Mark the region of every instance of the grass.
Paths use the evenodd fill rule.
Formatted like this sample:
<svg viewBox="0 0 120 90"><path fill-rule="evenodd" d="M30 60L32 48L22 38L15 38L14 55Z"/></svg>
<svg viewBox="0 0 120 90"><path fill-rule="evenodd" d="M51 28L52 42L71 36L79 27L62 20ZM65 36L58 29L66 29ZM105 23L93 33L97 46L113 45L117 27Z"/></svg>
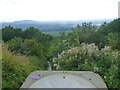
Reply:
<svg viewBox="0 0 120 90"><path fill-rule="evenodd" d="M3 81L2 85L4 85L1 87L6 88L20 88L23 83L28 75L33 71L38 70L43 70L43 69L37 66L38 60L39 60L38 58L34 56L29 56L31 57L24 56L18 53L19 54L15 54L9 51L6 45L3 45L2 50L2 83Z"/></svg>

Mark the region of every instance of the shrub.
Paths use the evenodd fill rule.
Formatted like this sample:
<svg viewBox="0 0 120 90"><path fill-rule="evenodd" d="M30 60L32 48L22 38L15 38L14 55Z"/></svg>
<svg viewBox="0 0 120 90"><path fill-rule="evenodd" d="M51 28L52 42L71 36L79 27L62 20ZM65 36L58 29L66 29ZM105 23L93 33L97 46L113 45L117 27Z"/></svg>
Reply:
<svg viewBox="0 0 120 90"><path fill-rule="evenodd" d="M93 44L83 44L85 43L82 44L78 47L72 47L71 49L65 50L60 54L56 57L55 56L52 60L53 62L53 66L54 70L69 70L86 71L92 71L99 74L104 80L110 89L111 88L118 88L119 84L117 83L119 83L118 72L118 62L117 55L118 57L118 52L114 52L109 46L105 46L105 48L104 48L100 50L99 50L97 46L95 46L95 44L91 43Z"/></svg>
<svg viewBox="0 0 120 90"><path fill-rule="evenodd" d="M2 77L3 85L2 83L4 89L5 88L20 88L20 87L23 83L25 79L29 74L31 72L37 70L42 70L44 69L40 67L37 63L39 60L40 59L30 56L32 57L28 57L18 54L14 54L8 50L6 45L3 45L2 50L3 48L2 53L3 53L2 60L2 68L3 66L2 71L2 75L3 79Z"/></svg>

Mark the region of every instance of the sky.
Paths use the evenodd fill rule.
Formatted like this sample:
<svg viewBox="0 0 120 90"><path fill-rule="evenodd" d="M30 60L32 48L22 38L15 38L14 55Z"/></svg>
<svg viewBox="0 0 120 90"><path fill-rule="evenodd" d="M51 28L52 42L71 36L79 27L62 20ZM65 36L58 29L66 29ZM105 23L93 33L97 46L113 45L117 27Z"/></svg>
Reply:
<svg viewBox="0 0 120 90"><path fill-rule="evenodd" d="M0 18L0 22L9 22L23 20L30 20L43 21L60 20L82 20L99 19L109 19L118 18L118 1L120 0L0 0L0 12L1 10Z"/></svg>

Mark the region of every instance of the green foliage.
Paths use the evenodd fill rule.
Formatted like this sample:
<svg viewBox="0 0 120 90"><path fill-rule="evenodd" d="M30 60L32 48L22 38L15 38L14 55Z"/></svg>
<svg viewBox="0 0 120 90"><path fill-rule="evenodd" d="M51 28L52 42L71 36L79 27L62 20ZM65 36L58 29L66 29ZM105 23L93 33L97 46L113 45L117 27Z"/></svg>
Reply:
<svg viewBox="0 0 120 90"><path fill-rule="evenodd" d="M13 38L7 42L8 45L10 50L13 52L13 51L16 52L20 52L21 46L22 42L23 44L23 39L19 38L15 38L17 37Z"/></svg>
<svg viewBox="0 0 120 90"><path fill-rule="evenodd" d="M6 28L2 29L2 36L4 41L7 41L15 37L20 37L22 34L22 30L17 28L15 30L13 27L9 26L10 27L4 27Z"/></svg>
<svg viewBox="0 0 120 90"><path fill-rule="evenodd" d="M120 18L116 19L111 22L107 25L106 30L108 33L113 32L119 33L117 32L119 32L120 24Z"/></svg>
<svg viewBox="0 0 120 90"><path fill-rule="evenodd" d="M29 55L33 56L37 56L41 61L42 59L42 66L43 68L47 67L47 65L46 58L48 57L45 57L46 52L44 52L44 48L45 48L42 43L39 42L34 39L26 39L24 40L20 38L14 38L10 40L9 39L9 43L8 41L7 43L9 50L15 53L20 53L24 55L31 56ZM40 61L39 62L40 64Z"/></svg>
<svg viewBox="0 0 120 90"><path fill-rule="evenodd" d="M110 46L114 49L118 48L117 44L118 46L118 33L108 33L108 34L105 38L107 42L108 45Z"/></svg>
<svg viewBox="0 0 120 90"><path fill-rule="evenodd" d="M24 31L23 32L23 36L21 36L25 39L32 39L33 38L38 34L39 30L39 29L32 27L29 28Z"/></svg>
<svg viewBox="0 0 120 90"><path fill-rule="evenodd" d="M21 52L26 55L36 55L36 56L40 55L40 57L43 53L43 45L42 44L37 42L35 39L32 39L28 40L30 39L25 39L21 46Z"/></svg>
<svg viewBox="0 0 120 90"><path fill-rule="evenodd" d="M55 38L50 42L50 46L48 50L48 55L51 59L51 57L55 57L56 56L64 50L68 49L69 47L67 42L68 41L60 38L61 37L57 37Z"/></svg>
<svg viewBox="0 0 120 90"><path fill-rule="evenodd" d="M120 46L118 42L118 29L120 25L119 24L119 19L117 19L109 23L104 22L100 27L92 25L92 23L83 23L82 25L78 25L70 32L61 32L57 35L52 36L49 34L43 33L39 31L39 29L32 27L29 28L24 31L20 29L14 28L9 26L2 29L3 33L3 40L8 46L9 51L5 45L3 45L3 58L2 56L3 64L3 87L14 88L19 88L29 73L36 70L46 70L47 68L47 61L51 61L53 69L56 70L69 70L76 71L74 70L81 71L92 71L99 74L103 79L109 88L118 88L120 83L118 74L120 73L119 66L120 64L117 57L119 53ZM52 33L55 34L55 32Z"/></svg>
<svg viewBox="0 0 120 90"><path fill-rule="evenodd" d="M52 60L53 64L53 68L56 70L68 70L72 71L76 70L81 71L92 71L99 74L104 80L110 89L111 88L118 88L119 86L119 80L118 76L119 76L118 70L119 70L118 64L118 60L117 58L118 54L117 53L119 52L113 52L111 48L110 50L110 47L106 46L106 47L100 50L99 51L98 47L93 44L83 44L85 43L81 44L81 46L72 48L64 51L56 57L55 56Z"/></svg>
<svg viewBox="0 0 120 90"><path fill-rule="evenodd" d="M3 49L2 64L2 68L3 66L2 70L2 74L3 88L17 88L21 86L26 78L29 74L30 73L35 70L40 69L38 70L43 70L38 63L40 60L36 57L34 57L30 56L32 57L28 57L18 54L14 54L14 55L9 51L8 50L5 44L2 49Z"/></svg>

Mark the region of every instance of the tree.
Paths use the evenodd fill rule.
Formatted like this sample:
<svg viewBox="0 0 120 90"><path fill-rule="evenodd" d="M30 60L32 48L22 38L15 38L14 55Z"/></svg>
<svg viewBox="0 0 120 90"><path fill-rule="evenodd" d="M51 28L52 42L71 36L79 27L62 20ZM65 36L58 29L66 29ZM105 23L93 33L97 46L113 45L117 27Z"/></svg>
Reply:
<svg viewBox="0 0 120 90"><path fill-rule="evenodd" d="M39 29L32 27L29 28L24 31L23 30L23 35L21 36L25 39L31 39L35 37L39 32Z"/></svg>
<svg viewBox="0 0 120 90"><path fill-rule="evenodd" d="M22 30L18 28L14 28L10 26L8 27L6 27L2 29L2 37L5 42L10 40L11 39L15 37L21 37L22 31Z"/></svg>

